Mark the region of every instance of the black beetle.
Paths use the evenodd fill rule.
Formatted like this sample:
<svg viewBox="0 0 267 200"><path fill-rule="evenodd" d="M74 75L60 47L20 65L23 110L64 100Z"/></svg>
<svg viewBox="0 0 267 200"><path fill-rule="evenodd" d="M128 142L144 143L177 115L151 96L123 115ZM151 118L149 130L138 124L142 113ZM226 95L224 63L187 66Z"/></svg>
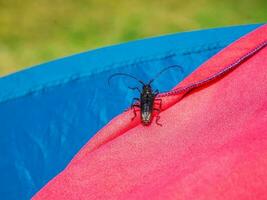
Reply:
<svg viewBox="0 0 267 200"><path fill-rule="evenodd" d="M127 76L132 78L136 80L140 83L142 84L142 91L137 87L127 87L130 89L134 90L138 90L140 94L140 98L133 98L133 101L131 105L131 109L133 109L134 113L132 120L134 120L137 115L136 113L136 109L134 108L139 108L141 111L141 121L143 125L147 126L151 124L153 117L153 111L157 112L156 120L156 124L162 126L158 121L160 118L159 114L161 110L162 104L162 99L155 97L159 94L158 90L153 91L151 84L160 74L169 69L172 68L176 67L182 70L181 66L177 65L173 65L165 68L158 73L155 77L146 84L144 82L129 74L123 73L116 73L110 76L108 80L108 84L113 77L118 76ZM158 108L153 107L155 103L155 106L157 103L158 107ZM133 102L136 101L136 103Z"/></svg>

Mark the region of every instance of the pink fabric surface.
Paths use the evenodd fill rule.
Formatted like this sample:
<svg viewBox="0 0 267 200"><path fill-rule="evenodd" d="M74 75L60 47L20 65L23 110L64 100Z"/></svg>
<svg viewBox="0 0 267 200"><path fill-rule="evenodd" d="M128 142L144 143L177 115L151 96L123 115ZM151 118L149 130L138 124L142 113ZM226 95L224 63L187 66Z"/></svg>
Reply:
<svg viewBox="0 0 267 200"><path fill-rule="evenodd" d="M35 199L182 199L201 199L205 200L214 199L267 199L267 60L267 48L263 48L243 62L230 72L192 91L183 92L177 95L162 97L164 110L160 113L162 128L154 123L147 127L141 126L139 118L131 122L132 111L130 110L118 116L92 138L73 159L64 171L53 179L32 198ZM202 65L192 74L176 87L176 89L208 78L254 49L262 43L267 41L267 26L265 25L241 38Z"/></svg>

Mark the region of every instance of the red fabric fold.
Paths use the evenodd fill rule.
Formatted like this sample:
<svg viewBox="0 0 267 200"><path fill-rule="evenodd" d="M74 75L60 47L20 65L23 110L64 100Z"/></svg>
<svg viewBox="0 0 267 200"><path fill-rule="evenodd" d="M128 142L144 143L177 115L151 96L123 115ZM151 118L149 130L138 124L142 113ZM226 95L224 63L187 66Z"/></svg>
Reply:
<svg viewBox="0 0 267 200"><path fill-rule="evenodd" d="M131 119L133 114L130 110L118 116L92 138L73 159L65 170L52 180L40 191L32 199L206 199L267 199L267 110L267 48L256 49L267 40L267 25L264 25L235 42L216 55L201 66L174 89L182 88L208 79L249 53L256 50L254 54L237 65L228 72L215 78L203 85L169 96L162 95L164 110L160 113L162 128L154 123L147 127L142 126L138 117L133 122Z"/></svg>

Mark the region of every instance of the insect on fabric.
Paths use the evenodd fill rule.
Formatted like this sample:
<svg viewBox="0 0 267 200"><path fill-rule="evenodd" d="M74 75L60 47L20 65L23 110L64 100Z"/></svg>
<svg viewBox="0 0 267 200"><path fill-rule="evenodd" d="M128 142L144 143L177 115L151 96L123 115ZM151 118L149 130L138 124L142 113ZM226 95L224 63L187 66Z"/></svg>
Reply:
<svg viewBox="0 0 267 200"><path fill-rule="evenodd" d="M144 83L144 82L129 74L123 73L116 73L110 76L108 80L109 85L110 84L110 80L116 76L126 76L136 80L137 81L142 85L142 90L138 87L127 87L132 90L137 90L139 93L139 98L133 98L133 101L131 105L131 109L133 110L134 117L133 115L132 120L134 120L137 116L136 112L139 111L141 112L140 117L141 117L141 121L144 126L146 126L150 125L153 119L153 113L156 112L156 124L160 126L163 126L159 122L160 117L159 114L161 112L162 104L162 99L157 97L159 93L158 89L154 90L153 90L152 86L151 86L155 79L156 79L164 72L172 68L179 68L182 72L182 67L178 65L174 65L167 67L162 70L152 79L147 83Z"/></svg>

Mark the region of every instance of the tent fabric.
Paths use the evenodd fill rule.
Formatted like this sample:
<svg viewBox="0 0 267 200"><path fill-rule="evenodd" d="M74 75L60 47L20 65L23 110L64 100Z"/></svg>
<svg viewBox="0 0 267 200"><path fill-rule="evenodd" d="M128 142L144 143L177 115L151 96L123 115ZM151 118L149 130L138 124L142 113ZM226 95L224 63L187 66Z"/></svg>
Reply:
<svg viewBox="0 0 267 200"><path fill-rule="evenodd" d="M35 195L33 199L206 199L267 199L267 125L267 78L267 25L263 25L230 45L211 58L175 87L173 95L168 96L162 95L164 109L160 114L161 127L154 123L147 127L142 125L138 117L132 122L133 111L129 110L116 117L96 134L78 153L64 170Z"/></svg>
<svg viewBox="0 0 267 200"><path fill-rule="evenodd" d="M64 169L72 158L89 139L115 116L129 106L134 95L125 85L129 84L124 78L117 78L109 88L106 81L110 75L116 72L123 72L132 74L143 80L148 80L164 67L177 64L183 67L183 72L167 72L156 81L153 86L161 91L169 90L195 70L201 64L234 41L259 27L260 25L239 26L206 30L181 33L146 39L115 46L107 47L71 56L42 64L14 74L0 78L0 145L1 159L0 166L1 170L0 189L1 199L28 199L57 174Z"/></svg>

